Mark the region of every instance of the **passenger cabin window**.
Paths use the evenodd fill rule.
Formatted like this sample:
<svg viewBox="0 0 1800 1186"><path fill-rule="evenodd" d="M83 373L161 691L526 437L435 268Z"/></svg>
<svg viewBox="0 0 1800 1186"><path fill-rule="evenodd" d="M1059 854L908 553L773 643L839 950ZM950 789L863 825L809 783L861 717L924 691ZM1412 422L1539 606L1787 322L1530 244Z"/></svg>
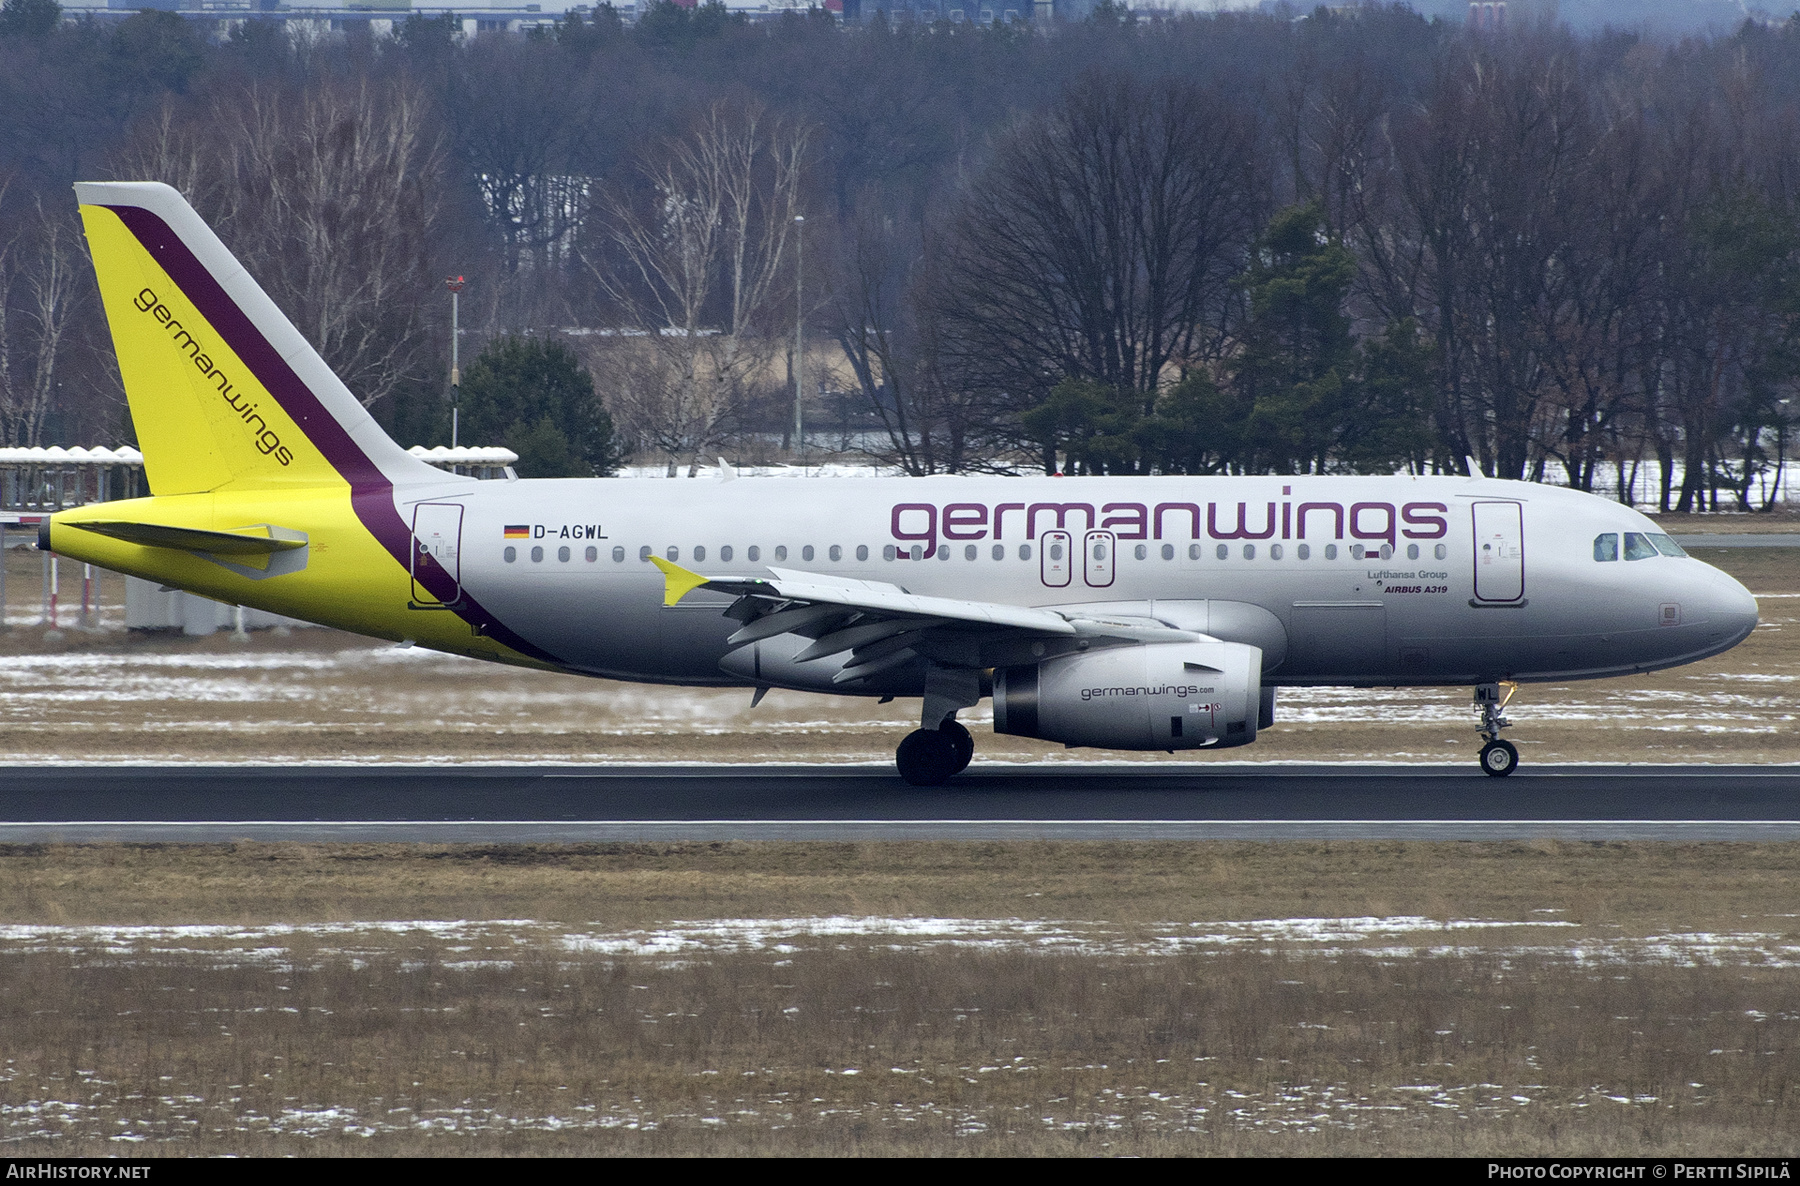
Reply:
<svg viewBox="0 0 1800 1186"><path fill-rule="evenodd" d="M1625 533L1624 553L1626 561L1635 561L1658 556L1658 550L1647 535L1640 533Z"/></svg>
<svg viewBox="0 0 1800 1186"><path fill-rule="evenodd" d="M732 561L734 554L733 546L728 545L722 545L719 550L719 555L721 562L728 562Z"/></svg>
<svg viewBox="0 0 1800 1186"><path fill-rule="evenodd" d="M1593 557L1596 562L1613 562L1619 560L1619 539L1617 533L1603 533L1595 538L1593 545Z"/></svg>

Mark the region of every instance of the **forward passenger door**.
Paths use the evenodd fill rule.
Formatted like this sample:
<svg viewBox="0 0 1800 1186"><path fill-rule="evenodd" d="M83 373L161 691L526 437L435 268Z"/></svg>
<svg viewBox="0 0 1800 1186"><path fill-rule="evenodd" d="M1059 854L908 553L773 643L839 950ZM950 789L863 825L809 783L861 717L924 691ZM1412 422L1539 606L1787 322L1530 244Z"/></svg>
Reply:
<svg viewBox="0 0 1800 1186"><path fill-rule="evenodd" d="M1493 603L1518 602L1524 596L1524 577L1522 505L1516 502L1475 502L1472 507L1475 548L1474 588L1477 601Z"/></svg>

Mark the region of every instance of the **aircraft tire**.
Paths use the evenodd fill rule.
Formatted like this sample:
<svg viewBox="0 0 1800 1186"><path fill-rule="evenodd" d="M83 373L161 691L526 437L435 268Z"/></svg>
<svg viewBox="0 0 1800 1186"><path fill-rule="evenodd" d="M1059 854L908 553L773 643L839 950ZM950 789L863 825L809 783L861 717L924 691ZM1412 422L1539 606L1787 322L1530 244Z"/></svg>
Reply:
<svg viewBox="0 0 1800 1186"><path fill-rule="evenodd" d="M1504 777L1511 774L1517 767L1519 759L1516 747L1506 740L1495 740L1489 742L1481 748L1479 761L1482 769L1487 775L1495 777Z"/></svg>
<svg viewBox="0 0 1800 1186"><path fill-rule="evenodd" d="M953 737L940 730L919 729L909 734L900 744L896 752L896 763L900 776L909 784L915 786L941 786L959 769L958 760L960 755Z"/></svg>
<svg viewBox="0 0 1800 1186"><path fill-rule="evenodd" d="M940 726L938 732L952 740L956 761L952 775L966 769L972 759L975 747L973 738L965 726L952 719L943 722Z"/></svg>

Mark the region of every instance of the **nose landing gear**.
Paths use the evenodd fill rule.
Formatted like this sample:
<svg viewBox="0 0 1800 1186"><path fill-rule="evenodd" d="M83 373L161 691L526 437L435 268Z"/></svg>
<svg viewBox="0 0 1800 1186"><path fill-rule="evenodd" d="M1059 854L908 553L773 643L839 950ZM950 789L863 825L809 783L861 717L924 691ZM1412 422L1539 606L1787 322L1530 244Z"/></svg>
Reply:
<svg viewBox="0 0 1800 1186"><path fill-rule="evenodd" d="M1515 746L1500 738L1500 731L1513 725L1502 713L1517 689L1516 683L1481 683L1474 689L1474 702L1481 716L1481 722L1477 729L1486 741L1480 751L1479 762L1483 772L1490 776L1503 777L1511 774L1518 765L1519 757Z"/></svg>

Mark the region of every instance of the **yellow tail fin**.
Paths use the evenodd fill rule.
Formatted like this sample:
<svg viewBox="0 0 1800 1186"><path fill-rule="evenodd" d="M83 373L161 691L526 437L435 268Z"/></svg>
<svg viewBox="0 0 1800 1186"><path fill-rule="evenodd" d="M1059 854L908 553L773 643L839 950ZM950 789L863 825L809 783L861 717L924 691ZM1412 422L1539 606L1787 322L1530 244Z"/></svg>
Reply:
<svg viewBox="0 0 1800 1186"><path fill-rule="evenodd" d="M438 476L392 441L175 189L157 183L81 183L75 187L150 486L159 495L290 484L369 486Z"/></svg>

